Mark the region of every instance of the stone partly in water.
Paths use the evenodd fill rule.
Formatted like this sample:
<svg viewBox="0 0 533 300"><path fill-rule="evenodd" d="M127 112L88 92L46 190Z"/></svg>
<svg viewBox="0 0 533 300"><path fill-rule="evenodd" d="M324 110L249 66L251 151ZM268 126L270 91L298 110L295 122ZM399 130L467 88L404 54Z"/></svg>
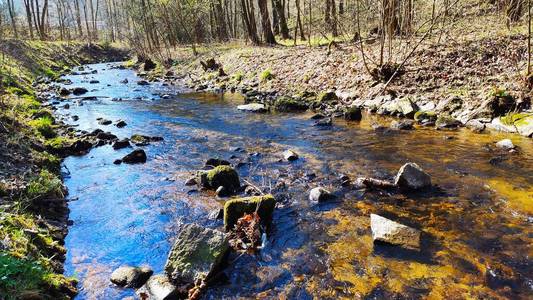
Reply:
<svg viewBox="0 0 533 300"><path fill-rule="evenodd" d="M240 182L238 173L231 166L225 165L219 165L213 169L206 172L202 172L200 175L202 185L207 188L215 190L222 186L227 189L228 192L234 192L240 188Z"/></svg>
<svg viewBox="0 0 533 300"><path fill-rule="evenodd" d="M72 93L77 96L82 95L88 92L89 91L85 88L81 87L76 87L72 89Z"/></svg>
<svg viewBox="0 0 533 300"><path fill-rule="evenodd" d="M124 140L119 140L114 143L112 147L116 150L122 149L131 146L128 139L122 139Z"/></svg>
<svg viewBox="0 0 533 300"><path fill-rule="evenodd" d="M170 252L165 265L165 272L174 283L194 283L198 280L203 280L209 277L213 272L219 268L222 261L229 248L228 237L225 233L212 229L203 227L196 224L187 224L182 227Z"/></svg>
<svg viewBox="0 0 533 300"><path fill-rule="evenodd" d="M510 150L515 148L515 146L511 140L509 139L503 139L505 140L498 141L496 144L497 147L502 149L509 150Z"/></svg>
<svg viewBox="0 0 533 300"><path fill-rule="evenodd" d="M268 225L271 221L276 202L273 196L269 194L269 195L240 198L227 201L224 206L224 228L228 230L232 229L235 225L238 219L247 214L249 214L257 211L261 221L263 224Z"/></svg>
<svg viewBox="0 0 533 300"><path fill-rule="evenodd" d="M414 121L412 120L402 120L396 121L396 120L391 122L391 127L392 129L403 130L410 130L414 129Z"/></svg>
<svg viewBox="0 0 533 300"><path fill-rule="evenodd" d="M147 159L147 157L145 151L141 149L137 149L122 158L122 162L130 164L141 163L145 163Z"/></svg>
<svg viewBox="0 0 533 300"><path fill-rule="evenodd" d="M362 118L362 112L360 108L358 107L353 106L348 108L344 111L344 117L346 120L353 121L360 121Z"/></svg>
<svg viewBox="0 0 533 300"><path fill-rule="evenodd" d="M143 285L153 273L151 269L147 267L141 267L121 266L112 273L111 276L110 281L115 284L119 286L124 287L137 288Z"/></svg>
<svg viewBox="0 0 533 300"><path fill-rule="evenodd" d="M383 217L375 214L371 214L371 228L373 240L401 246L412 249L420 249L420 231L416 229L406 226Z"/></svg>
<svg viewBox="0 0 533 300"><path fill-rule="evenodd" d="M127 126L127 124L124 120L120 120L114 125L119 128L123 128L123 127Z"/></svg>
<svg viewBox="0 0 533 300"><path fill-rule="evenodd" d="M323 127L327 126L331 126L333 123L332 118L328 117L321 119L316 121L314 125L315 126Z"/></svg>
<svg viewBox="0 0 533 300"><path fill-rule="evenodd" d="M112 121L107 119L102 119L97 122L101 125L108 125L112 124Z"/></svg>
<svg viewBox="0 0 533 300"><path fill-rule="evenodd" d="M409 99L405 98L398 100L397 105L397 109L400 114L408 118L413 118L418 109L416 105Z"/></svg>
<svg viewBox="0 0 533 300"><path fill-rule="evenodd" d="M415 163L405 163L400 169L397 174L395 178L394 184L403 189L412 190L416 190L426 188L431 186L431 179L430 175L423 171L424 170Z"/></svg>
<svg viewBox="0 0 533 300"><path fill-rule="evenodd" d="M445 129L456 129L462 125L463 124L459 121L448 115L440 115L437 119L435 124L436 128L440 130Z"/></svg>
<svg viewBox="0 0 533 300"><path fill-rule="evenodd" d="M161 300L170 300L177 299L180 293L178 289L170 280L166 275L158 274L150 277L146 283L142 288L137 291L140 299Z"/></svg>
<svg viewBox="0 0 533 300"><path fill-rule="evenodd" d="M290 161L294 161L298 159L299 157L297 153L292 150L286 150L283 154L285 160Z"/></svg>
<svg viewBox="0 0 533 300"><path fill-rule="evenodd" d="M238 110L247 111L251 112L262 113L267 111L265 106L264 104L257 103L253 103L249 104L236 106Z"/></svg>
<svg viewBox="0 0 533 300"><path fill-rule="evenodd" d="M313 202L323 202L334 198L332 194L327 190L321 187L314 187L309 193L309 200Z"/></svg>
<svg viewBox="0 0 533 300"><path fill-rule="evenodd" d="M222 165L230 165L230 162L227 161L223 159L215 158L210 158L205 162L205 166L209 166L216 167Z"/></svg>
<svg viewBox="0 0 533 300"><path fill-rule="evenodd" d="M274 106L275 110L282 112L290 112L303 111L307 110L308 106L303 102L289 97L280 97L274 102Z"/></svg>

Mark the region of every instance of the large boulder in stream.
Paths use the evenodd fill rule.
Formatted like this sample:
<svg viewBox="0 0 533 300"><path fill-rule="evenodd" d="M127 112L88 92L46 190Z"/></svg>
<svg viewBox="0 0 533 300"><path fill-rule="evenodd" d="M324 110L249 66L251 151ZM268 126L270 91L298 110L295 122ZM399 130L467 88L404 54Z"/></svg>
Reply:
<svg viewBox="0 0 533 300"><path fill-rule="evenodd" d="M165 265L165 272L170 279L175 283L194 283L198 280L203 280L212 275L214 271L218 270L229 247L227 234L217 230L203 227L196 224L187 224L182 227L170 252Z"/></svg>
<svg viewBox="0 0 533 300"><path fill-rule="evenodd" d="M268 225L271 221L276 202L272 195L267 195L233 199L226 202L224 206L224 227L226 231L231 230L236 224L238 219L242 217L246 214L250 214L254 212L257 212L263 224Z"/></svg>
<svg viewBox="0 0 533 300"><path fill-rule="evenodd" d="M111 276L110 281L118 286L123 287L137 288L143 285L153 273L152 269L145 267L122 266L112 272Z"/></svg>
<svg viewBox="0 0 533 300"><path fill-rule="evenodd" d="M376 241L388 243L394 245L398 245L412 249L418 249L420 246L420 231L375 214L371 214L371 228L373 240Z"/></svg>
<svg viewBox="0 0 533 300"><path fill-rule="evenodd" d="M409 190L417 190L430 187L431 185L431 179L430 175L425 172L422 168L415 163L405 163L400 169L397 174L395 178L394 184L398 186L399 188Z"/></svg>
<svg viewBox="0 0 533 300"><path fill-rule="evenodd" d="M235 169L230 166L226 165L220 165L206 172L200 172L200 181L204 187L215 190L222 186L228 191L233 192L237 191L240 187L240 183L239 176Z"/></svg>

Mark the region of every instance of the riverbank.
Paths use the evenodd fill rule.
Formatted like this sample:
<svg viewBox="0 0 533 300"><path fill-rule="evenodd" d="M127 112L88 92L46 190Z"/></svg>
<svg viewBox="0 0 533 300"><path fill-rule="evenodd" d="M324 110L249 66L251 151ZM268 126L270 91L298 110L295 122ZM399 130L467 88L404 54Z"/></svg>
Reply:
<svg viewBox="0 0 533 300"><path fill-rule="evenodd" d="M126 56L126 52L110 47L80 43L51 43L31 41L4 40L0 45L0 229L0 263L4 266L0 272L0 294L7 299L43 298L68 299L76 293L75 279L62 276L66 250L63 246L67 231L68 211L66 196L67 192L62 183L60 175L62 157L67 153L62 150L76 141L68 134L68 128L54 119L51 108L42 104L49 98L48 84L70 70L72 66L91 62L121 60Z"/></svg>
<svg viewBox="0 0 533 300"><path fill-rule="evenodd" d="M417 125L448 129L465 126L477 131L494 130L516 133L529 137L533 136L533 112L531 108L531 91L523 76L527 39L524 35L512 33L492 35L464 37L436 44L423 44L415 51L400 72L387 86L386 80L380 80L366 71L359 46L352 43L348 43L317 47L297 46L256 47L243 45L214 45L197 49L198 55L194 55L190 49L180 48L174 51L168 69L158 65L154 70L148 69L148 78L183 81L194 90L237 91L245 95L246 101L260 103L273 110L300 110L309 108L321 111L330 116L341 116L351 106L384 115L391 115L415 120ZM366 52L375 54L379 50L377 45L364 45ZM393 66L402 63L401 56L393 58Z"/></svg>

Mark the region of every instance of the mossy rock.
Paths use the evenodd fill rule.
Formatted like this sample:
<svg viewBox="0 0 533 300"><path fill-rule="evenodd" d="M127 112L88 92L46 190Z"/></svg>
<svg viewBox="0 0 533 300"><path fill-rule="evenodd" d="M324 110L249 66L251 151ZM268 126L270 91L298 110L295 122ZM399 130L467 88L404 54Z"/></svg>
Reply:
<svg viewBox="0 0 533 300"><path fill-rule="evenodd" d="M276 201L272 195L268 194L269 195L233 199L226 202L224 206L224 227L227 231L233 228L239 218L240 218L246 214L254 213L256 209L260 219L263 224L269 224L271 221Z"/></svg>
<svg viewBox="0 0 533 300"><path fill-rule="evenodd" d="M344 112L344 117L346 120L353 121L360 121L362 118L362 112L360 108L359 107L351 106L353 107L348 107Z"/></svg>
<svg viewBox="0 0 533 300"><path fill-rule="evenodd" d="M443 115L439 115L435 123L437 129L454 129L462 125L462 123L458 120L446 114L441 114Z"/></svg>
<svg viewBox="0 0 533 300"><path fill-rule="evenodd" d="M501 123L510 126L514 126L518 132L520 134L524 136L529 137L533 136L533 113L512 113L500 118Z"/></svg>
<svg viewBox="0 0 533 300"><path fill-rule="evenodd" d="M274 103L274 107L276 111L283 112L287 112L304 111L308 109L308 105L304 103L295 99L288 97L278 97Z"/></svg>
<svg viewBox="0 0 533 300"><path fill-rule="evenodd" d="M226 165L220 165L211 170L201 173L201 181L203 186L212 189L216 189L221 186L233 192L240 188L240 182L238 173L230 166Z"/></svg>
<svg viewBox="0 0 533 300"><path fill-rule="evenodd" d="M335 92L329 91L328 92L324 92L320 93L317 97L317 101L321 103L331 101L338 100L338 98Z"/></svg>
<svg viewBox="0 0 533 300"><path fill-rule="evenodd" d="M424 120L428 120L433 122L437 120L437 115L435 112L431 111L417 111L414 115L414 117L415 121L420 122Z"/></svg>

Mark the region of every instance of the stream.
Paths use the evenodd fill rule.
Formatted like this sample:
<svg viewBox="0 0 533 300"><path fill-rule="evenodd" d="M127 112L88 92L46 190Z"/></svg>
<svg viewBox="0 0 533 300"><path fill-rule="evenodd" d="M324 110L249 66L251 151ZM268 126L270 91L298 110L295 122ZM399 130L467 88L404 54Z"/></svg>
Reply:
<svg viewBox="0 0 533 300"><path fill-rule="evenodd" d="M160 274L181 224L194 222L212 228L222 225L208 216L225 203L212 194L184 184L193 171L201 169L208 158L223 158L234 164L241 177L273 193L278 201L267 248L257 255L230 256L224 279L210 287L204 299L239 298L311 299L315 298L380 299L466 299L495 298L532 299L533 292L533 140L499 133L474 134L468 130L445 131L423 128L412 131L373 130L372 123L388 124L392 119L365 114L362 122L347 122L336 118L332 127L313 127L312 113L292 114L255 114L236 110L243 98L235 94L190 93L184 87L155 83L145 86L138 85L139 78L132 70L115 68L118 64L85 65L86 70L97 70L97 74L64 76L72 81L71 87L84 86L90 91L82 96L97 96L95 100L66 99L58 107L57 116L80 130L91 131L98 128L124 138L137 134L164 137L163 141L143 147L148 157L147 163L114 165L114 161L131 152L132 148L114 150L110 145L94 148L87 155L66 157L63 168L65 184L68 188L71 225L65 243L67 251L65 274L78 278L80 292L76 299L119 299L135 295L134 290L117 288L108 280L112 271L122 265L147 265ZM406 194L377 191L368 192L341 186L341 173L354 180L361 176L390 179L405 162L415 162L431 175L434 186L430 191ZM373 244L370 228L370 213L377 213L423 231L421 250L415 252L392 246ZM336 201L320 204L310 203L307 198L309 189L321 185L337 194ZM508 137L520 148L517 153L501 152L493 143ZM301 156L296 162L283 161L282 152L291 148ZM126 121L126 128L99 124L97 118ZM158 95L169 94L168 100Z"/></svg>

